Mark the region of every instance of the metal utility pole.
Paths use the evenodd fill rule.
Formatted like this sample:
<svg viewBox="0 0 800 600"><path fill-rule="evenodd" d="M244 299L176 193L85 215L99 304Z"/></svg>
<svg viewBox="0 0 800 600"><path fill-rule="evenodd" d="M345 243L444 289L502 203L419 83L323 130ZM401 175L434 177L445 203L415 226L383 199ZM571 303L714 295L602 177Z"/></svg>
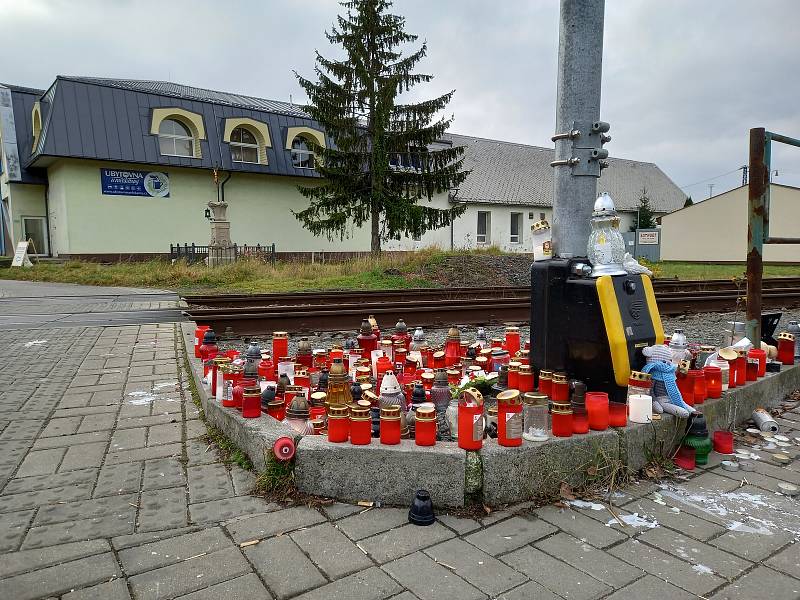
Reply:
<svg viewBox="0 0 800 600"><path fill-rule="evenodd" d="M585 256L590 229L590 219L597 192L597 180L608 154L601 145L611 139L606 134L609 125L599 121L600 111L604 17L604 0L561 0L560 10L556 124L555 144L553 214L553 235L554 257Z"/></svg>

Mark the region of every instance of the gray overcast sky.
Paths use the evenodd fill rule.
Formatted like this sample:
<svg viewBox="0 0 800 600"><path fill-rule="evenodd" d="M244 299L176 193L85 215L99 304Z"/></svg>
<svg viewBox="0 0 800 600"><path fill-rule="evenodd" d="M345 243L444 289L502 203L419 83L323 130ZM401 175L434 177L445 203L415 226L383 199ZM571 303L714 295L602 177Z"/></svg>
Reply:
<svg viewBox="0 0 800 600"><path fill-rule="evenodd" d="M657 163L680 187L713 178L685 189L696 200L708 197L708 183L715 183L714 194L740 184L740 171L717 177L747 163L748 129L757 125L800 138L800 55L796 43L800 12L799 0L607 0L606 11L602 117L612 124L611 155ZM291 71L313 74L314 50L334 54L323 34L341 8L332 0L157 0L0 0L0 35L5 45L0 81L46 88L58 74L165 80L281 100L304 99ZM551 147L554 119L557 48L558 1L554 0L396 0L393 11L407 17L407 30L429 41L429 54L421 69L437 76L433 83L418 87L415 96L423 98L456 88L450 110L455 116L453 132ZM774 182L800 185L800 149L782 148L773 151L773 166L780 171Z"/></svg>

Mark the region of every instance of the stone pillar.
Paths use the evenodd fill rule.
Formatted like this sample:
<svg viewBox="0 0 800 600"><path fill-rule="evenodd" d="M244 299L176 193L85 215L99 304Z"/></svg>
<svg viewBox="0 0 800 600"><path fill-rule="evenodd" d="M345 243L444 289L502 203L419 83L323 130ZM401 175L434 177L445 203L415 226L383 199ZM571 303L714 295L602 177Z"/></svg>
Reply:
<svg viewBox="0 0 800 600"><path fill-rule="evenodd" d="M233 245L230 238L230 222L226 219L227 202L211 201L207 204L212 213L211 221L211 239L209 245L208 265L213 266L230 263L235 260Z"/></svg>

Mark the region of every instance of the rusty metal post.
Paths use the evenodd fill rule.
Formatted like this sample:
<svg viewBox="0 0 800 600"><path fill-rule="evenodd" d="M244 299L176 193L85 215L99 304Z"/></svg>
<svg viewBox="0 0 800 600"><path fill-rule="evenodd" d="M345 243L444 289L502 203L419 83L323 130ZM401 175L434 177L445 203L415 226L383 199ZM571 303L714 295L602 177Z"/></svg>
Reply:
<svg viewBox="0 0 800 600"><path fill-rule="evenodd" d="M766 137L764 128L751 128L750 133L748 199L748 232L746 308L746 335L756 347L760 347L761 332L763 251L766 199L769 182L767 161L765 161Z"/></svg>

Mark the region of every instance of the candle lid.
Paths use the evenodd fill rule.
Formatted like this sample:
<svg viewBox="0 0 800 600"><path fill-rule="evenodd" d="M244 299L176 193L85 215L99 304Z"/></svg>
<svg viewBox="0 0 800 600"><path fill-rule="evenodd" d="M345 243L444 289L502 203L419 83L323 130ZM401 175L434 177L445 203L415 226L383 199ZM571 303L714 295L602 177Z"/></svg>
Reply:
<svg viewBox="0 0 800 600"><path fill-rule="evenodd" d="M539 374L539 378L542 379L551 379L553 376L553 372L550 370L541 369Z"/></svg>
<svg viewBox="0 0 800 600"><path fill-rule="evenodd" d="M547 406L549 399L547 395L543 393L537 392L528 392L524 394L523 399L525 404L528 405Z"/></svg>
<svg viewBox="0 0 800 600"><path fill-rule="evenodd" d="M721 349L718 354L722 358L729 361L737 358L737 354L735 349L731 347L727 347Z"/></svg>
<svg viewBox="0 0 800 600"><path fill-rule="evenodd" d="M517 405L521 403L520 392L515 389L507 389L497 394L496 398L499 403L511 405Z"/></svg>

